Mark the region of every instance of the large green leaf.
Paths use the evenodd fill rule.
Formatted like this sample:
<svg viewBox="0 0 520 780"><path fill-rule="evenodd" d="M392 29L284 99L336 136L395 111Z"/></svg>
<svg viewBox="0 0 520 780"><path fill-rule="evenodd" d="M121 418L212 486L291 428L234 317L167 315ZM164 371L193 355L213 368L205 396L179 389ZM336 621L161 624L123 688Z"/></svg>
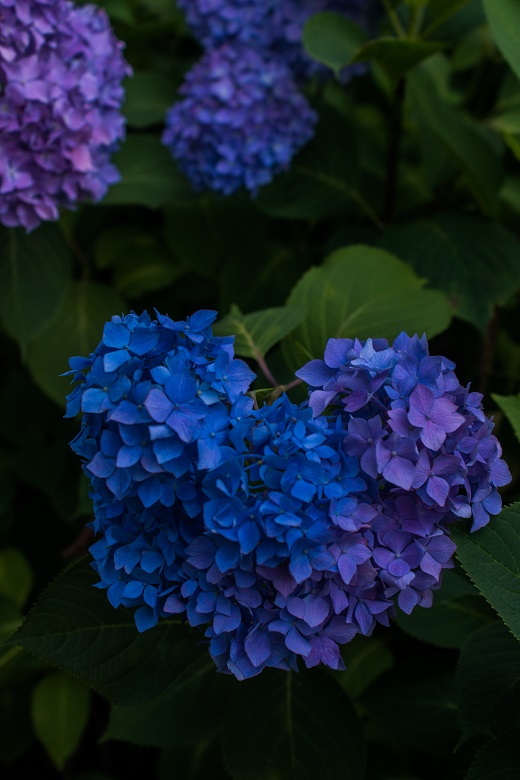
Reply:
<svg viewBox="0 0 520 780"><path fill-rule="evenodd" d="M511 424L518 440L520 441L520 395L512 396L504 396L496 394L492 394L492 398L496 402Z"/></svg>
<svg viewBox="0 0 520 780"><path fill-rule="evenodd" d="M464 780L517 780L520 776L520 743L518 737L518 730L510 733L503 734L487 743L478 754Z"/></svg>
<svg viewBox="0 0 520 780"><path fill-rule="evenodd" d="M137 632L132 614L122 606L116 610L109 603L105 592L92 587L98 576L83 563L66 571L51 584L39 599L21 627L10 640L10 644L19 646L52 664L70 672L114 703L129 705L139 705L161 694L171 681L176 678L180 670L200 653L184 628L173 621L161 621L159 625L141 634Z"/></svg>
<svg viewBox="0 0 520 780"><path fill-rule="evenodd" d="M223 747L226 765L233 780L316 780L336 780L342 776L351 780L361 780L364 774L365 757L362 731L348 699L338 686L325 677L315 673L296 676L289 672L265 672L258 678L242 683L233 701L224 726Z"/></svg>
<svg viewBox="0 0 520 780"><path fill-rule="evenodd" d="M68 368L68 357L79 355L87 355L94 349L101 339L103 326L114 314L121 314L125 307L123 301L112 288L98 283L90 282L75 282L70 284L63 302L57 314L44 331L31 343L28 354L28 364L32 374L38 385L54 400L62 405L69 390L68 380L59 376Z"/></svg>
<svg viewBox="0 0 520 780"><path fill-rule="evenodd" d="M492 523L473 534L465 533L455 527L451 530L457 546L457 556L465 570L480 591L498 613L516 637L520 640L520 503L516 503L504 509L499 516L492 518Z"/></svg>
<svg viewBox="0 0 520 780"><path fill-rule="evenodd" d="M65 295L72 265L69 249L61 232L56 225L45 225L28 235L21 229L0 229L0 316L10 333L24 349L31 340L40 333L59 308Z"/></svg>
<svg viewBox="0 0 520 780"><path fill-rule="evenodd" d="M520 646L504 624L498 622L483 628L474 634L463 647L458 664L458 683L459 715L465 736L481 733L498 733L511 726L518 715L518 700L520 693Z"/></svg>
<svg viewBox="0 0 520 780"><path fill-rule="evenodd" d="M8 548L0 551L0 594L9 598L19 607L23 607L32 586L33 580L33 573L25 557L16 548Z"/></svg>
<svg viewBox="0 0 520 780"><path fill-rule="evenodd" d="M366 33L350 20L341 14L330 12L324 12L313 15L307 22L303 31L303 42L306 52L314 59L332 69L337 73L350 62L359 47L363 45L367 39Z"/></svg>
<svg viewBox="0 0 520 780"><path fill-rule="evenodd" d="M224 702L228 701L231 692L238 684L236 680L217 673L214 662L206 651L203 656L188 664L169 685L165 685L163 692L152 700L138 706L113 706L110 720L107 730L103 736L103 740L118 739L141 745L169 748L181 747L200 743L209 739L221 729Z"/></svg>
<svg viewBox="0 0 520 780"><path fill-rule="evenodd" d="M443 22L470 2L470 0L430 0L427 4L427 13L425 21L423 35L429 35L439 27Z"/></svg>
<svg viewBox="0 0 520 780"><path fill-rule="evenodd" d="M346 668L343 672L332 672L333 677L339 684L351 699L356 699L381 675L393 666L394 660L391 650L380 640L359 635L346 645L342 653Z"/></svg>
<svg viewBox="0 0 520 780"><path fill-rule="evenodd" d="M432 609L422 609L418 607L409 615L398 610L396 622L405 632L418 639L437 646L451 648L461 648L469 636L494 620L494 614L487 604L462 577L447 570L443 575L442 585L440 590L434 592Z"/></svg>
<svg viewBox="0 0 520 780"><path fill-rule="evenodd" d="M272 216L288 219L317 219L330 214L343 214L354 208L369 212L376 221L378 216L371 214L370 206L363 201L360 192L358 148L356 129L352 122L341 112L326 107L321 110L316 135L310 144L293 161L288 172L277 176L272 183L262 188L255 202L261 210Z"/></svg>
<svg viewBox="0 0 520 780"><path fill-rule="evenodd" d="M452 299L457 314L483 331L492 315L494 305L506 303L520 287L520 243L514 234L497 223L489 222L470 215L452 213L439 215L394 227L386 232L382 240L382 245L401 259L409 263L420 276L427 279L431 286L442 290Z"/></svg>
<svg viewBox="0 0 520 780"><path fill-rule="evenodd" d="M393 38L387 37L374 40L367 43L360 48L352 58L352 62L373 62L382 67L391 80L396 81L421 62L440 51L444 48L445 44L439 42L425 41L414 38Z"/></svg>
<svg viewBox="0 0 520 780"><path fill-rule="evenodd" d="M409 77L409 94L412 108L419 121L441 144L464 174L473 193L483 212L493 218L498 214L498 194L501 182L502 172L498 150L488 140L476 122L450 105L437 94L434 81L426 68L422 66L414 71Z"/></svg>
<svg viewBox="0 0 520 780"><path fill-rule="evenodd" d="M125 86L125 98L124 111L129 125L138 128L148 127L155 124L163 124L167 108L173 103L176 95L175 85L172 79L153 71L138 71L127 82Z"/></svg>
<svg viewBox="0 0 520 780"><path fill-rule="evenodd" d="M129 135L121 149L112 160L121 173L121 181L111 187L103 203L111 205L136 204L154 208L158 208L172 201L185 199L191 197L188 184L175 165L168 150L161 145L159 137L149 134Z"/></svg>
<svg viewBox="0 0 520 780"><path fill-rule="evenodd" d="M490 25L492 35L496 42L501 52L519 79L520 77L520 6L517 0L484 0L483 4L488 21Z"/></svg>
<svg viewBox="0 0 520 780"><path fill-rule="evenodd" d="M222 336L233 334L235 338L234 346L236 354L255 359L263 358L269 350L273 346L294 330L303 320L305 313L302 308L287 306L267 309L244 315L237 306L232 306L230 313L217 323L214 327L215 334Z"/></svg>
<svg viewBox="0 0 520 780"><path fill-rule="evenodd" d="M360 245L338 250L331 255L321 267L312 268L302 277L289 296L287 304L303 308L306 313L305 321L284 341L284 351L291 367L297 368L307 359L321 357L327 340L332 337L368 338L383 337L392 339L401 331L425 333L432 336L444 330L449 325L450 309L446 296L438 291L424 289L424 283L407 265L383 250Z"/></svg>
<svg viewBox="0 0 520 780"><path fill-rule="evenodd" d="M377 680L360 699L368 719L368 727L371 737L379 742L392 745L400 751L418 749L428 754L440 754L453 751L458 739L455 680L452 675L437 672L434 667L428 667L427 674L424 674L424 663L417 668L413 669L411 656L410 661L402 671L391 670Z"/></svg>
<svg viewBox="0 0 520 780"><path fill-rule="evenodd" d="M63 770L66 760L76 751L87 722L89 710L89 691L81 682L69 675L62 672L56 672L48 675L41 680L34 689L32 701L32 716L35 732L58 769Z"/></svg>

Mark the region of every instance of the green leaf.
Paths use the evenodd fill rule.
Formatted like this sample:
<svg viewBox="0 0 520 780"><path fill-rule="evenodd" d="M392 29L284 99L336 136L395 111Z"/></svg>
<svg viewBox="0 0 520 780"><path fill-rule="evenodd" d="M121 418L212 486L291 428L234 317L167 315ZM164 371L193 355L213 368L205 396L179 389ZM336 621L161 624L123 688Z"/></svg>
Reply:
<svg viewBox="0 0 520 780"><path fill-rule="evenodd" d="M37 384L58 404L64 404L66 394L70 392L69 379L60 376L68 367L68 358L78 355L88 355L101 340L103 327L106 321L116 314L121 314L126 307L116 292L109 287L95 282L75 282L70 284L64 301L56 316L48 326L30 346L28 354L28 366Z"/></svg>
<svg viewBox="0 0 520 780"><path fill-rule="evenodd" d="M463 567L478 589L505 622L516 637L520 640L520 503L516 503L504 509L498 517L494 517L491 523L474 534L464 533L454 525L452 535L457 545L457 556Z"/></svg>
<svg viewBox="0 0 520 780"><path fill-rule="evenodd" d="M233 701L224 726L223 743L225 762L233 780L316 780L338 780L341 776L353 780L362 780L364 773L365 753L361 728L347 697L333 682L318 673L295 675L289 672L264 672L259 679L248 680L246 684L241 684Z"/></svg>
<svg viewBox="0 0 520 780"><path fill-rule="evenodd" d="M113 161L121 173L122 178L120 182L111 187L102 204L106 205L136 204L158 209L171 201L193 197L186 182L175 165L168 150L161 145L159 137L149 134L129 135L120 151L114 155Z"/></svg>
<svg viewBox="0 0 520 780"><path fill-rule="evenodd" d="M487 743L480 751L466 776L464 780L517 780L520 776L520 745L518 737L518 730L510 733L503 734Z"/></svg>
<svg viewBox="0 0 520 780"><path fill-rule="evenodd" d="M444 571L441 589L434 592L432 609L415 608L409 616L398 609L396 621L400 628L413 637L437 646L449 648L461 648L469 636L494 620L494 615L484 600L476 594L474 588L461 577L450 571Z"/></svg>
<svg viewBox="0 0 520 780"><path fill-rule="evenodd" d="M503 396L496 394L492 394L492 397L512 425L515 435L520 442L520 394L516 396Z"/></svg>
<svg viewBox="0 0 520 780"><path fill-rule="evenodd" d="M156 124L162 124L167 110L174 101L176 94L175 86L173 80L154 71L138 71L126 82L124 112L131 127L144 128Z"/></svg>
<svg viewBox="0 0 520 780"><path fill-rule="evenodd" d="M114 287L124 296L130 298L140 297L144 293L165 288L169 286L184 273L183 269L175 265L167 251L156 245L150 247L148 252L142 254L136 246L127 256L116 264L114 276Z"/></svg>
<svg viewBox="0 0 520 780"><path fill-rule="evenodd" d="M470 0L429 0L427 8L427 14L424 27L423 36L429 35L446 20L470 2Z"/></svg>
<svg viewBox="0 0 520 780"><path fill-rule="evenodd" d="M483 0L484 9L490 26L492 35L498 47L518 78L520 78L520 7L517 0Z"/></svg>
<svg viewBox="0 0 520 780"><path fill-rule="evenodd" d="M305 25L303 32L303 44L306 51L313 59L329 67L337 73L350 62L359 47L363 45L367 39L366 33L353 22L341 14L330 12L322 12L312 16Z"/></svg>
<svg viewBox="0 0 520 780"><path fill-rule="evenodd" d="M267 309L244 315L237 306L233 305L229 314L213 326L215 334L221 336L233 334L235 338L234 346L236 354L254 359L263 358L272 347L295 329L303 320L305 313L301 308L288 306Z"/></svg>
<svg viewBox="0 0 520 780"><path fill-rule="evenodd" d="M32 571L25 557L16 548L10 548L0 551L0 595L4 596L10 599L19 607L23 607L31 589L33 581L33 576Z"/></svg>
<svg viewBox="0 0 520 780"><path fill-rule="evenodd" d="M409 94L412 107L420 123L426 127L442 145L465 175L472 191L483 212L494 219L498 212L498 194L501 182L502 171L498 151L490 143L480 127L472 120L451 106L436 93L434 81L424 66L415 70L409 79Z"/></svg>
<svg viewBox="0 0 520 780"><path fill-rule="evenodd" d="M463 647L460 655L457 672L458 682L459 715L465 737L481 733L496 733L512 726L518 715L518 698L520 694L520 647L517 641L502 623L493 623L476 632Z"/></svg>
<svg viewBox="0 0 520 780"><path fill-rule="evenodd" d="M58 769L62 771L67 760L75 751L79 744L88 719L89 709L89 690L81 683L66 673L58 672L44 677L34 689L32 703L32 718L35 731L40 741Z"/></svg>
<svg viewBox="0 0 520 780"><path fill-rule="evenodd" d="M6 639L18 629L22 621L22 614L19 607L17 605L12 599L1 594L0 597L0 642ZM2 664L1 655L0 656L0 668Z"/></svg>
<svg viewBox="0 0 520 780"><path fill-rule="evenodd" d="M152 700L137 706L113 706L108 727L103 737L103 741L118 739L141 745L169 748L181 747L200 743L212 738L220 729L224 702L229 699L230 692L238 683L233 679L218 674L214 662L205 651L203 656L192 663L186 665L171 684L166 685L162 693Z"/></svg>
<svg viewBox="0 0 520 780"><path fill-rule="evenodd" d="M457 742L459 730L457 716L455 682L453 676L436 672L434 668L428 668L428 672L423 678L424 666L414 670L409 663L402 671L391 670L377 680L362 697L361 702L368 718L367 725L367 733L375 741L390 745L399 751L419 749L426 754L441 754L453 750Z"/></svg>
<svg viewBox="0 0 520 780"><path fill-rule="evenodd" d="M420 40L413 38L393 38L388 37L374 40L367 43L356 52L351 61L355 63L362 62L373 62L381 66L391 80L397 81L418 64L444 48L445 44L441 42L432 42Z"/></svg>
<svg viewBox="0 0 520 780"><path fill-rule="evenodd" d="M305 309L306 315L304 321L284 342L284 350L290 366L296 368L302 366L301 359L321 358L328 339L333 337L366 338L386 337L393 340L400 331L427 333L429 337L443 331L449 325L450 311L447 298L441 292L423 289L424 284L407 265L388 253L378 249L360 245L338 250L328 257L323 266L312 268L302 277L290 294L287 304Z"/></svg>
<svg viewBox="0 0 520 780"><path fill-rule="evenodd" d="M317 219L330 214L343 214L354 207L369 213L371 220L379 221L370 206L363 201L360 191L357 132L353 123L340 112L325 106L320 112L320 119L314 139L293 161L289 171L276 177L274 182L261 189L255 203L264 212L272 216L288 219Z"/></svg>
<svg viewBox="0 0 520 780"><path fill-rule="evenodd" d="M42 331L59 308L64 298L71 271L71 260L70 253L60 230L56 225L44 225L28 235L21 229L0 229L0 315L10 333L24 349L30 341Z"/></svg>
<svg viewBox="0 0 520 780"><path fill-rule="evenodd" d="M41 596L21 627L9 641L10 646L19 646L52 664L73 674L112 702L127 705L138 705L160 695L185 665L200 653L185 628L175 622L163 620L159 625L141 634L137 632L132 613L120 606L117 610L110 605L105 592L93 587L98 578L90 568L83 563L71 568L58 577Z"/></svg>
<svg viewBox="0 0 520 780"><path fill-rule="evenodd" d="M357 699L376 679L393 666L394 660L392 653L381 640L358 635L344 648L343 655L347 671L339 672L333 672L332 676L351 699Z"/></svg>
<svg viewBox="0 0 520 780"><path fill-rule="evenodd" d="M454 303L456 314L484 331L493 313L494 306L506 303L520 287L520 243L514 234L502 226L470 215L452 213L434 216L430 218L390 228L382 238L382 246L411 265L418 275L428 280L431 286L444 291Z"/></svg>

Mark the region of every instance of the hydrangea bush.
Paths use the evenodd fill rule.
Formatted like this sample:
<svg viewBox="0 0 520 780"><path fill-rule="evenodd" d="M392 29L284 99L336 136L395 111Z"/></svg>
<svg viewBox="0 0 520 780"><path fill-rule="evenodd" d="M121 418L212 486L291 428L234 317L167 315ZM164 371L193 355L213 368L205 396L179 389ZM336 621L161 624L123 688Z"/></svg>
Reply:
<svg viewBox="0 0 520 780"><path fill-rule="evenodd" d="M450 523L472 517L472 530L478 530L502 509L497 489L512 479L482 407L482 395L461 386L448 359L429 355L426 338L401 334L390 347L386 340L329 339L323 360L313 360L296 373L312 388L308 400L298 407L284 394L272 404L258 408L246 393L255 375L233 353L233 337L213 338L211 328L216 312L201 311L181 323L161 315L153 322L147 314L113 318L104 328L103 339L91 357L71 359L73 382L79 382L68 398L68 416L83 412L82 429L72 444L90 479L95 508L94 532L102 537L91 548L95 569L112 605L134 608L137 628L143 632L163 618L182 613L192 626L203 625L217 667L243 680L269 667L297 670L300 657L308 668L322 663L334 669L345 669L338 647L358 634L371 635L377 623L387 626L397 607L409 615L416 606L431 607L433 591L440 586L442 569L452 567L455 548L449 534Z"/></svg>
<svg viewBox="0 0 520 780"><path fill-rule="evenodd" d="M0 777L79 780L339 780L472 780L518 776L518 642L520 638L520 396L520 263L518 139L520 5L490 0L57 0L0 0Z"/></svg>
<svg viewBox="0 0 520 780"><path fill-rule="evenodd" d="M119 173L109 159L124 137L124 120L120 112L124 96L122 82L132 71L122 55L123 45L113 34L108 17L103 10L91 4L76 8L70 0L36 0L31 3L0 0L0 223L9 227L22 226L31 231L43 221L57 220L60 208L73 208L82 201L102 199L110 185L119 180Z"/></svg>

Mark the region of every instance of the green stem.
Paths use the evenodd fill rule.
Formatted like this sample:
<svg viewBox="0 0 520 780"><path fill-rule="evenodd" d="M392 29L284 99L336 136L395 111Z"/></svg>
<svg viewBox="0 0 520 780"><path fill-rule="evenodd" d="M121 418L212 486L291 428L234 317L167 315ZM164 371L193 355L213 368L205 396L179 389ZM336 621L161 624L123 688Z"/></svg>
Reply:
<svg viewBox="0 0 520 780"><path fill-rule="evenodd" d="M407 37L405 29L404 29L398 16L392 6L390 0L382 0L388 17L391 22L395 32L398 37L403 38Z"/></svg>

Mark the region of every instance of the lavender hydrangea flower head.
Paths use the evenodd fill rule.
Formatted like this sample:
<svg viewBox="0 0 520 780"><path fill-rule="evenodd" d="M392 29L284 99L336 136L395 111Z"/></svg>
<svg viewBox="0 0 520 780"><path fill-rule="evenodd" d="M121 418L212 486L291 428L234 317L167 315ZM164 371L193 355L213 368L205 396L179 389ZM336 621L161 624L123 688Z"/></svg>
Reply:
<svg viewBox="0 0 520 780"><path fill-rule="evenodd" d="M124 136L124 120L120 112L124 94L121 81L132 72L122 55L123 44L114 37L105 11L92 5L77 7L67 0L35 0L31 3L0 0L0 223L33 229L42 221L58 219L58 208L72 208L85 199L100 200L120 175L109 159Z"/></svg>
<svg viewBox="0 0 520 780"><path fill-rule="evenodd" d="M187 75L181 90L182 100L172 106L167 115L163 140L196 190L211 189L228 195L243 187L254 194L278 173L287 168L296 152L312 138L316 117L285 66L246 46L226 44L220 48L206 53Z"/></svg>
<svg viewBox="0 0 520 780"><path fill-rule="evenodd" d="M207 49L212 50L226 43L240 43L262 50L263 54L286 64L299 81L305 81L316 72L325 70L305 53L302 43L303 28L310 17L319 12L332 11L343 14L356 23L365 26L367 22L367 9L366 0L225 0L179 0L178 5L185 13L187 22L198 41ZM364 65L347 70L350 76L364 69Z"/></svg>
<svg viewBox="0 0 520 780"><path fill-rule="evenodd" d="M270 49L274 56L286 63L298 81L304 82L317 73L326 74L326 69L314 60L305 52L302 42L303 31L306 23L313 15L323 12L334 12L344 16L362 27L368 27L367 0L284 0L275 5L270 21L272 33ZM345 83L353 77L366 72L366 64L356 64L343 69L340 80Z"/></svg>
<svg viewBox="0 0 520 780"><path fill-rule="evenodd" d="M205 48L210 49L218 48L224 43L235 42L256 46L265 50L271 46L273 37L272 28L272 17L277 4L276 0L221 0L178 0L178 7L184 11L187 23L196 38Z"/></svg>

